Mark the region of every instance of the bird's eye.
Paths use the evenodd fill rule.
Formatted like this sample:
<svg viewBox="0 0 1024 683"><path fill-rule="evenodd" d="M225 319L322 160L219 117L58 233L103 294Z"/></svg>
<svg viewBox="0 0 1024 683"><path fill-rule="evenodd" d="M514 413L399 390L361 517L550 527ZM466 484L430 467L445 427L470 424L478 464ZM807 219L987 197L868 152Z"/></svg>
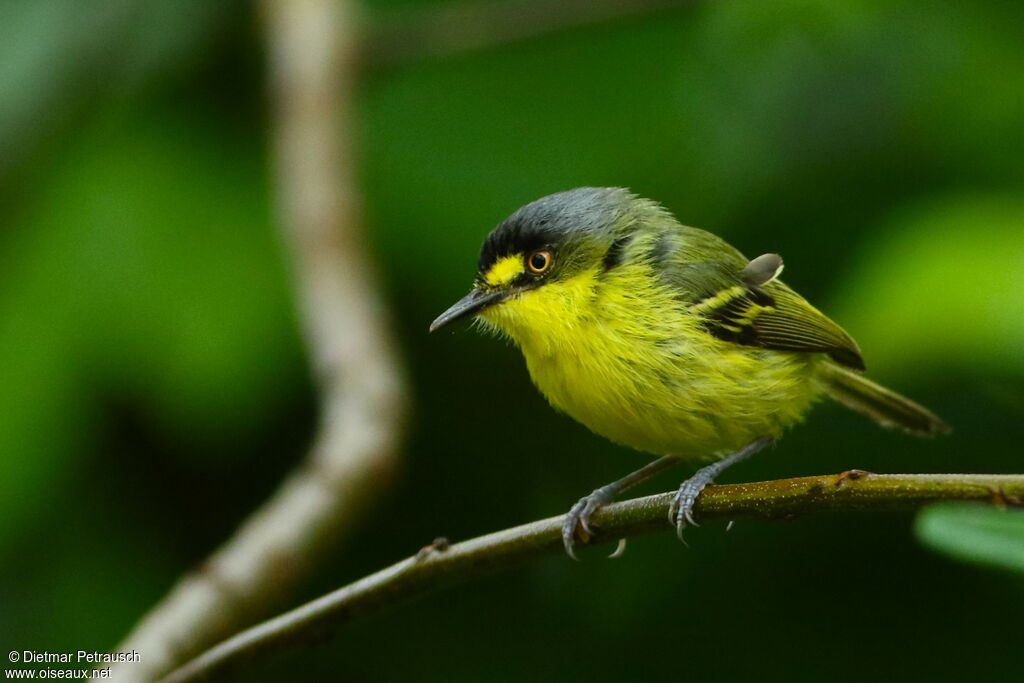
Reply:
<svg viewBox="0 0 1024 683"><path fill-rule="evenodd" d="M551 252L545 249L532 252L527 259L527 266L530 272L536 274L541 274L547 271L551 266L553 259Z"/></svg>

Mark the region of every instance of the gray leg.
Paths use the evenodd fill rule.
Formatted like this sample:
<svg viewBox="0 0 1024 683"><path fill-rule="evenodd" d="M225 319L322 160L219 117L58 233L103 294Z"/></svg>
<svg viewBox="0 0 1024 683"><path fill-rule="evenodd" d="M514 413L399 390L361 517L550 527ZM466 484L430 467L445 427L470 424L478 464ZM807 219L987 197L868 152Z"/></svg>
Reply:
<svg viewBox="0 0 1024 683"><path fill-rule="evenodd" d="M734 464L746 459L773 443L773 439L766 437L757 440L720 460L700 469L681 485L670 506L668 516L670 523L676 527L678 538L685 543L683 536L683 532L687 525L698 526L692 515L692 511L697 498L706 486L710 484L721 473Z"/></svg>
<svg viewBox="0 0 1024 683"><path fill-rule="evenodd" d="M594 490L591 494L579 500L570 510L566 516L562 528L562 539L567 554L573 559L579 560L574 551L577 530L581 529L589 536L595 535L590 523L591 516L603 506L609 503L619 494L647 480L666 469L678 463L679 459L674 456L665 456L655 461L617 481Z"/></svg>

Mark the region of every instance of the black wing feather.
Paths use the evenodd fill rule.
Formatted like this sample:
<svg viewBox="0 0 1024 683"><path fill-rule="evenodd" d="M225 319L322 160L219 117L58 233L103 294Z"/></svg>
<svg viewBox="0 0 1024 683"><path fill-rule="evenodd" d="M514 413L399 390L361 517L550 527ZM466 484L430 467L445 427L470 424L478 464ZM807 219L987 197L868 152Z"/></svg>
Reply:
<svg viewBox="0 0 1024 683"><path fill-rule="evenodd" d="M742 345L785 351L826 353L841 365L862 371L865 367L857 344L843 329L777 278L782 269L782 258L776 254L765 254L751 261L719 237L699 229L676 225L677 230L662 236L660 243L671 246L657 261L659 274L667 281L701 318L701 324L707 332L722 340Z"/></svg>
<svg viewBox="0 0 1024 683"><path fill-rule="evenodd" d="M717 338L742 345L785 351L826 353L839 363L857 370L865 369L859 349L853 339L838 325L781 282L776 281L764 288L737 285L696 303L693 308L701 315L704 329Z"/></svg>

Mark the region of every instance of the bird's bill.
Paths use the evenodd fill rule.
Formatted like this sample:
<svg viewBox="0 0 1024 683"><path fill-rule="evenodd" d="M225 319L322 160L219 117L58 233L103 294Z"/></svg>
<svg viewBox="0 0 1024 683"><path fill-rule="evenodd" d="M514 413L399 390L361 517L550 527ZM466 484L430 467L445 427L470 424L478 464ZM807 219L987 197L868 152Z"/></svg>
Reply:
<svg viewBox="0 0 1024 683"><path fill-rule="evenodd" d="M473 289L465 296L449 308L431 323L429 330L431 332L460 319L478 314L486 308L502 301L507 295L506 291L499 290L488 292L477 289Z"/></svg>

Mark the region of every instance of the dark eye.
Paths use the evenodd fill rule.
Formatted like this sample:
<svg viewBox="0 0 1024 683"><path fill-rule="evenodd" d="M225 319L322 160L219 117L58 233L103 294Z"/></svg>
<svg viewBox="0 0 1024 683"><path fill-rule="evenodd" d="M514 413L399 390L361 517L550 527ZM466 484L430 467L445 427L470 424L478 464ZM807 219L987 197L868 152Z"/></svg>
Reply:
<svg viewBox="0 0 1024 683"><path fill-rule="evenodd" d="M548 270L552 264L553 258L551 252L545 249L543 249L531 253L527 259L527 266L530 272L537 274L541 274Z"/></svg>

